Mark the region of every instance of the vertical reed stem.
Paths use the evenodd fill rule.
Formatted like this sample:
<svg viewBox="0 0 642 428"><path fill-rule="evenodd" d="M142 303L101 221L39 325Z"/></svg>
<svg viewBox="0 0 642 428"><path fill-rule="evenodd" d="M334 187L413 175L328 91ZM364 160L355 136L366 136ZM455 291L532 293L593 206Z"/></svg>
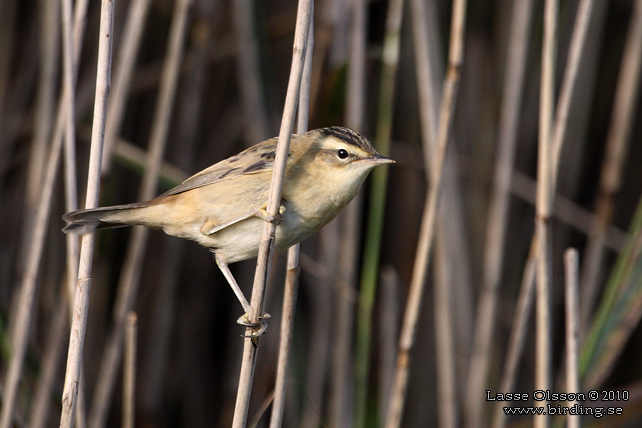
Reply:
<svg viewBox="0 0 642 428"><path fill-rule="evenodd" d="M510 191L520 118L519 114L522 105L523 87L527 56L533 5L533 0L521 0L513 3L507 63L504 77L505 81L501 107L497 146L497 153L487 220L482 280L469 367L465 414L467 427L472 428L483 426L484 417L483 413L484 393L492 351L491 347L495 322L499 287L506 245L505 238L509 211Z"/></svg>
<svg viewBox="0 0 642 428"><path fill-rule="evenodd" d="M127 316L125 332L125 342L124 346L125 350L123 377L123 401L122 424L123 428L134 428L135 414L135 389L137 349L137 316L135 312L130 311Z"/></svg>
<svg viewBox="0 0 642 428"><path fill-rule="evenodd" d="M87 233L82 238L78 278L72 315L71 333L62 403L61 428L73 427L78 394L82 362L82 357L89 305L89 298L91 286L91 274L94 246L94 233ZM96 88L89 169L86 201L85 208L92 208L98 205L102 151L108 96L111 83L111 67L113 31L113 10L114 5L112 0L102 0Z"/></svg>
<svg viewBox="0 0 642 428"><path fill-rule="evenodd" d="M99 376L93 398L90 416L90 428L99 428L105 425L108 408L111 402L117 370L121 361L124 330L127 314L133 306L138 288L149 229L140 227L134 229L127 250L124 264L119 281L116 299L113 311L114 322L106 343L99 370ZM180 65L182 61L189 14L193 0L177 0L174 6L174 12L169 35L167 53L164 60L159 89L159 97L154 113L145 170L140 191L140 200L150 200L156 192L159 174L167 141L167 137L179 78Z"/></svg>
<svg viewBox="0 0 642 428"><path fill-rule="evenodd" d="M388 169L378 168L371 173L372 187L371 187L364 254L358 305L355 353L355 427L360 428L370 425L367 420L368 408L368 380L372 327L372 313L375 301L379 268L380 251L383 231L387 178ZM375 148L384 156L388 155L392 129L393 105L399 56L404 0L389 1L386 19L386 31L383 49L383 59L378 106L377 127L375 139Z"/></svg>
<svg viewBox="0 0 642 428"><path fill-rule="evenodd" d="M544 43L542 57L542 72L540 94L540 117L538 155L538 172L536 214L535 224L538 246L536 305L536 353L535 390L549 390L552 382L551 357L551 265L550 216L551 212L553 183L552 131L554 114L554 77L557 37L557 23L558 7L557 0L547 0L545 4L544 29ZM544 415L537 415L534 420L535 428L547 428L550 423L550 416ZM545 407L548 403L544 401L537 404Z"/></svg>
<svg viewBox="0 0 642 428"><path fill-rule="evenodd" d="M294 319L298 290L298 284L300 272L299 259L300 243L288 248L287 267L282 314L280 337L274 399L270 421L270 428L278 428L282 426L285 403L289 359L294 327ZM301 84L301 90L298 105L297 134L302 134L307 131L308 121L312 59L314 38L314 7L313 0L311 0L310 11L310 26L308 32L308 39L303 74Z"/></svg>
<svg viewBox="0 0 642 428"><path fill-rule="evenodd" d="M292 64L279 136L267 208L268 215L275 217L278 213L280 205L281 193L290 141L294 125L294 120L298 103L305 60L310 23L311 5L311 0L300 0L298 6ZM254 282L253 286L249 318L250 322L258 324L264 311L265 292L271 258L274 249L276 224L266 220L260 245ZM233 421L233 428L242 428L246 427L257 352L259 341L259 337L251 337L254 332L253 328L248 328L246 332L247 336L245 340L237 397Z"/></svg>
<svg viewBox="0 0 642 428"><path fill-rule="evenodd" d="M578 352L579 346L579 281L578 275L579 265L579 258L577 250L573 248L568 248L564 254L565 270L565 307L566 341L566 391L570 394L579 393L580 389L579 372L578 368L579 358ZM579 415L568 415L568 428L580 428L581 421ZM571 407L578 402L576 401L570 401L566 406Z"/></svg>
<svg viewBox="0 0 642 428"><path fill-rule="evenodd" d="M389 404L386 424L386 428L396 428L400 426L405 402L409 373L410 360L416 341L416 335L435 229L435 224L443 171L443 166L448 142L451 136L451 129L459 83L460 70L463 59L464 31L466 6L465 0L456 0L453 5L450 39L450 46L448 68L445 79L439 119L436 158L431 165L432 169L429 192L426 200L409 294L403 322L397 359L397 367ZM440 415L443 426L457 426L455 405L453 367L446 362L447 354L442 354L437 356L440 368L449 372L444 374L444 381L453 383L449 385L444 384L439 392L447 394L441 401L446 408ZM447 309L442 316L442 325L447 331L450 327L450 314ZM441 290L440 303L450 305L450 296L448 290Z"/></svg>

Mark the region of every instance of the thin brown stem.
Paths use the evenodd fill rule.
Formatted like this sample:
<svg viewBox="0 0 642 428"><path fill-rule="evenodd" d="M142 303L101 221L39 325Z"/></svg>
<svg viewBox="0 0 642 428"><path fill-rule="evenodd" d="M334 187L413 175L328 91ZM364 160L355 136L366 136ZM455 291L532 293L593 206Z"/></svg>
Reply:
<svg viewBox="0 0 642 428"><path fill-rule="evenodd" d="M468 375L468 386L466 396L466 423L468 427L475 428L483 425L483 397L492 351L491 346L495 321L499 287L504 257L506 231L509 208L511 180L516 149L520 108L522 104L523 86L527 57L533 0L524 0L513 3L509 46L505 75L505 86L502 100L497 147L496 166L494 171L493 184L487 219L482 285L479 300Z"/></svg>
<svg viewBox="0 0 642 428"><path fill-rule="evenodd" d="M369 387L373 315L379 279L381 250L383 243L383 235L388 172L386 168L374 170L371 175L371 187L367 217L358 300L355 337L355 365L354 424L356 428L365 428L367 424L370 391ZM389 155L393 123L393 109L396 91L398 86L396 77L399 69L401 38L405 0L395 0L388 2L385 21L385 31L382 54L381 75L379 79L379 93L377 103L377 118L374 144L377 150L385 156Z"/></svg>
<svg viewBox="0 0 642 428"><path fill-rule="evenodd" d="M552 151L551 156L552 160L553 182L552 189L556 188L557 174L561 151L564 144L568 126L568 120L573 98L577 95L578 79L580 68L585 51L589 26L595 2L594 0L582 0L579 5L568 55L567 63L563 79L561 85L559 99L555 113L555 120L551 143L552 147Z"/></svg>
<svg viewBox="0 0 642 428"><path fill-rule="evenodd" d="M267 208L268 216L276 217L280 207L281 193L290 141L294 125L297 104L299 100L310 24L311 0L301 0L298 5L292 64L279 136ZM265 293L271 258L274 249L276 224L272 222L266 221L261 239L253 287L249 317L250 322L260 324L260 318L264 311ZM246 337L244 345L243 357L233 421L233 428L241 428L246 427L258 345L259 337ZM253 328L247 328L247 335L252 336Z"/></svg>
<svg viewBox="0 0 642 428"><path fill-rule="evenodd" d="M72 5L70 1L62 1L63 31L63 90L65 101L65 139L64 143L65 157L64 167L65 175L65 190L66 210L70 212L78 209L77 194L76 163L75 143L76 137L75 119L76 102L75 98L76 84L73 41L72 10ZM69 233L66 237L67 245L67 258L68 286L72 296L76 281L78 270L78 238Z"/></svg>
<svg viewBox="0 0 642 428"><path fill-rule="evenodd" d="M34 211L37 204L37 199L40 193L44 171L42 167L46 161L47 147L54 124L56 80L58 66L60 22L59 11L60 7L59 3L46 0L39 0L38 8L41 25L40 46L40 57L39 78L36 105L34 137L32 142L31 155L29 159L27 187L26 193L28 206Z"/></svg>
<svg viewBox="0 0 642 428"><path fill-rule="evenodd" d="M608 230L613 213L615 196L621 188L625 162L629 148L631 131L634 120L635 108L639 99L640 75L642 68L642 0L636 0L634 7L632 18L630 23L615 96L614 107L608 132L604 159L600 177L600 186L595 207L596 215L589 234L589 240L583 260L581 280L582 287L581 326L587 330L590 320L598 290L603 264L605 242L609 236Z"/></svg>
<svg viewBox="0 0 642 428"><path fill-rule="evenodd" d="M551 234L549 225L552 203L554 179L553 175L552 136L554 109L554 75L557 39L557 23L558 7L557 0L546 0L545 5L544 30L544 43L542 57L542 66L540 96L539 140L538 149L538 174L535 230L538 246L536 301L536 347L535 390L549 390L552 382L551 357L552 348L551 341ZM536 415L534 421L535 428L547 428L550 423L548 415ZM545 407L547 403L544 401L538 404Z"/></svg>
<svg viewBox="0 0 642 428"><path fill-rule="evenodd" d="M298 282L300 271L298 261L299 243L289 249L282 313L279 348L279 356L277 366L277 372L275 386L275 392L270 421L270 428L281 428L283 421L283 415L285 404L288 367L288 359L292 342L292 337L294 326L294 319L298 289Z"/></svg>
<svg viewBox="0 0 642 428"><path fill-rule="evenodd" d="M137 317L136 313L130 311L127 316L125 332L125 344L124 342L125 351L123 377L123 407L122 424L123 428L134 428L135 404L136 357L137 339Z"/></svg>
<svg viewBox="0 0 642 428"><path fill-rule="evenodd" d="M440 254L435 258L434 281L442 283L437 287L448 287L457 298L458 311L453 320L453 346L458 354L456 364L462 383L472 331L472 287L468 237L465 232L464 201L458 180L459 172L459 165L457 161L456 140L454 135L445 158L443 192L438 210L436 233L435 254ZM432 167L424 169L427 182L431 180L429 174L435 166L438 124L439 101L441 97L444 76L440 37L441 33L438 9L434 3L421 0L412 0L410 4L415 59L415 69L417 74L420 123L425 164ZM445 410L443 406L438 407Z"/></svg>
<svg viewBox="0 0 642 428"><path fill-rule="evenodd" d="M6 377L2 411L0 417L0 427L5 428L11 427L16 404L19 386L33 313L37 283L36 278L45 238L45 230L50 208L53 183L57 171L58 157L56 140L52 145L52 151L45 177L45 184L34 222L34 230L31 235L26 270L19 290L17 311L13 331L11 356ZM73 73L73 49L71 41L72 28L71 19L71 2L64 0L62 18L65 25L65 56L67 60L65 64L65 96L61 103L62 108L66 109L60 115L68 115L70 110L73 112ZM73 255L73 247L69 247L67 261L69 272L73 269L74 264ZM73 115L70 123L66 122L68 149L71 142L68 137L73 135ZM72 201L76 195L68 195L68 201ZM78 245L68 239L69 244Z"/></svg>
<svg viewBox="0 0 642 428"><path fill-rule="evenodd" d="M145 228L135 228L125 257L125 261L119 282L113 317L114 321L101 362L89 422L91 428L98 428L104 426L112 395L116 373L122 357L122 347L126 316L133 306L137 293L149 229ZM140 200L150 200L156 192L158 178L166 145L171 115L173 108L187 28L187 24L192 0L178 0L175 5L168 43L168 48L161 77L159 99L155 112L150 138L148 156L140 194Z"/></svg>
<svg viewBox="0 0 642 428"><path fill-rule="evenodd" d="M287 267L284 294L277 368L274 398L269 428L280 428L283 423L283 416L285 404L288 368L291 346L293 338L294 320L298 290L298 285L300 272L299 257L300 245L297 244L289 248L287 258ZM314 44L314 6L312 0L311 4L307 46L298 105L297 134L302 134L307 131L308 121L313 48Z"/></svg>
<svg viewBox="0 0 642 428"><path fill-rule="evenodd" d="M578 231L588 235L591 229L591 225L597 220L596 215L572 200L558 193L555 198L553 210L554 218L564 224ZM534 179L521 172L514 170L512 175L511 184L511 191L514 196L530 204L535 205L536 201L535 195L537 183ZM607 235L605 238L605 246L612 251L618 252L624 247L627 237L626 232L610 224L607 229Z"/></svg>
<svg viewBox="0 0 642 428"><path fill-rule="evenodd" d="M103 174L109 172L114 148L124 114L128 94L143 30L149 8L150 0L135 0L130 3L126 21L122 36L122 41L119 51L119 55L114 68L114 80L110 96L105 133L105 143L102 166Z"/></svg>
<svg viewBox="0 0 642 428"><path fill-rule="evenodd" d="M82 240L77 284L72 315L72 323L66 375L62 401L63 405L60 427L73 427L77 401L81 370L82 358L87 321L91 283L91 273L94 245L94 233L83 235ZM111 82L111 60L113 33L113 1L109 0L102 1L101 17L95 102L94 107L94 119L92 127L92 138L88 178L86 208L96 207L98 203L102 150L108 95Z"/></svg>
<svg viewBox="0 0 642 428"><path fill-rule="evenodd" d="M578 251L573 248L568 248L564 254L565 270L565 314L566 336L566 390L570 394L576 394L580 392L579 369L579 309L579 260ZM581 423L580 415L575 414L573 415L568 415L568 428L579 428ZM568 406L573 407L578 401L569 401Z"/></svg>
<svg viewBox="0 0 642 428"><path fill-rule="evenodd" d="M537 260L537 237L533 236L528 258L527 258L521 283L520 290L513 319L512 327L508 343L504 367L499 385L499 391L507 391L512 390L515 384L518 366L522 353L527 336L528 338L527 322L532 311L535 286L535 275ZM506 425L507 416L504 410L507 403L503 402L496 405L492 421L492 428L504 428Z"/></svg>
<svg viewBox="0 0 642 428"><path fill-rule="evenodd" d="M336 322L334 326L335 344L333 349L330 385L332 391L329 398L330 412L330 425L339 426L353 419L353 409L351 405L354 392L352 354L355 311L355 301L350 296L357 280L359 244L361 235L360 218L363 202L363 197L359 193L339 217L340 241L336 280L338 289L335 300L336 312ZM366 91L367 79L365 71L366 41L366 27L367 17L365 0L351 0L350 5L351 18L349 38L349 57L346 97L346 125L352 129L364 131L364 112L366 105Z"/></svg>
<svg viewBox="0 0 642 428"><path fill-rule="evenodd" d="M250 141L262 141L270 136L268 117L264 97L264 91L259 62L260 55L258 35L256 34L255 15L257 3L249 0L232 0L233 12L238 46L239 76L240 93L248 127Z"/></svg>
<svg viewBox="0 0 642 428"><path fill-rule="evenodd" d="M408 300L403 322L397 359L397 367L388 409L386 428L400 427L406 394L409 372L409 364L416 337L417 325L419 318L427 271L435 229L435 222L443 169L443 164L450 135L452 120L456 104L456 98L459 82L459 73L463 58L464 29L466 4L465 0L456 0L453 6L448 70L445 81L439 119L436 158L432 165L431 184L425 204L417 251ZM443 426L456 426L456 419L454 391L444 384L440 392L449 395L441 399L447 409L441 413ZM447 370L445 382L453 382L451 386L454 387L453 367L445 364L446 353L437 357L444 365L440 366L440 370ZM440 303L450 305L450 297L447 290L441 290ZM447 329L450 323L448 312L441 317L441 326ZM452 358L452 348L445 352Z"/></svg>
<svg viewBox="0 0 642 428"><path fill-rule="evenodd" d="M62 292L60 300L56 305L56 309L52 316L47 334L48 339L43 352L43 359L41 363L41 371L35 391L34 397L34 401L29 422L29 426L33 428L43 428L52 417L49 413L52 390L54 386L54 381L59 371L59 367L61 359L67 339L69 319L69 299Z"/></svg>

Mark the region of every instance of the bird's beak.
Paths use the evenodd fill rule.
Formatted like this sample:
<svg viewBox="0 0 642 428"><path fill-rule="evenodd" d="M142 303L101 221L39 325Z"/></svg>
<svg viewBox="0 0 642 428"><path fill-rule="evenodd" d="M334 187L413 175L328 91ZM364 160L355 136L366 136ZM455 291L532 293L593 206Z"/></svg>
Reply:
<svg viewBox="0 0 642 428"><path fill-rule="evenodd" d="M396 163L396 161L387 157L381 155L377 153L372 157L368 159L364 160L367 162L370 163L377 165L389 164Z"/></svg>

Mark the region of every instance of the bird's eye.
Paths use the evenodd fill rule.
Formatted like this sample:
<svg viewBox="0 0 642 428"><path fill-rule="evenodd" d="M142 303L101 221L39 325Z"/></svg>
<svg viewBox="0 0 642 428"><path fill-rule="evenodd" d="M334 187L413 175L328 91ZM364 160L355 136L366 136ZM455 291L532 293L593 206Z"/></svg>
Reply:
<svg viewBox="0 0 642 428"><path fill-rule="evenodd" d="M341 159L346 159L349 155L349 153L344 149L339 149L337 153L338 157Z"/></svg>

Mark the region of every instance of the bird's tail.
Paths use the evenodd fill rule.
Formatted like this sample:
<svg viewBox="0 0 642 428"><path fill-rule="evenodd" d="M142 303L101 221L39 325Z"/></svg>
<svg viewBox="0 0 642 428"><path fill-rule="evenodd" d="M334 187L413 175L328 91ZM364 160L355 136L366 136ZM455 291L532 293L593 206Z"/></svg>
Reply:
<svg viewBox="0 0 642 428"><path fill-rule="evenodd" d="M142 224L136 219L140 218L140 211L149 206L150 202L139 202L130 204L79 210L67 213L62 217L67 223L62 232L80 234L87 233L99 228L113 228L131 225Z"/></svg>

